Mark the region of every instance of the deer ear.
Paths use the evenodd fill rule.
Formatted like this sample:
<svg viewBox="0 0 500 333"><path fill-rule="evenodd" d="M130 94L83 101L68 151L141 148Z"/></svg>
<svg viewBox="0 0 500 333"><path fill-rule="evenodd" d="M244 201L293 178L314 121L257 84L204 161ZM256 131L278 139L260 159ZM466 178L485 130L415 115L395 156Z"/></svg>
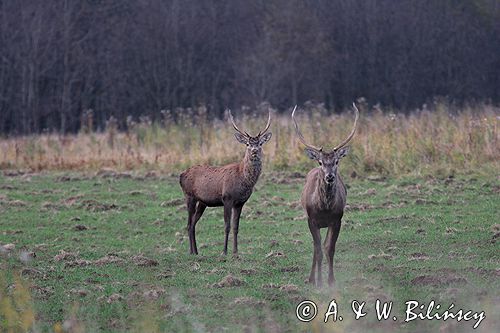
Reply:
<svg viewBox="0 0 500 333"><path fill-rule="evenodd" d="M313 149L309 148L305 148L305 151L307 155L310 159L317 160L321 159L320 158L320 156L319 152Z"/></svg>
<svg viewBox="0 0 500 333"><path fill-rule="evenodd" d="M234 134L234 135L237 141L243 144L248 144L248 140L247 137L237 132L235 133Z"/></svg>
<svg viewBox="0 0 500 333"><path fill-rule="evenodd" d="M272 136L272 133L270 132L268 133L267 133L263 135L259 138L259 143L262 145L268 142Z"/></svg>
<svg viewBox="0 0 500 333"><path fill-rule="evenodd" d="M350 150L350 146L347 146L342 148L337 152L337 156L340 158L342 158L346 156Z"/></svg>

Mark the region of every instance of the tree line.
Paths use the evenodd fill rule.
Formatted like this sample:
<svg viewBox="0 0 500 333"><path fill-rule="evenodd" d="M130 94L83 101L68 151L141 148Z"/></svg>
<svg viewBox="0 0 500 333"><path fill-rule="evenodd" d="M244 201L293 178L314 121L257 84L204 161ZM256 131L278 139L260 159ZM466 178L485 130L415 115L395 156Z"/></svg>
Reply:
<svg viewBox="0 0 500 333"><path fill-rule="evenodd" d="M328 109L342 109L362 95L370 102L404 109L417 107L437 96L444 96L458 103L483 102L498 103L500 99L500 2L496 0L274 0L30 0L0 0L0 134L23 134L57 130L66 133L80 130L82 114L92 109L95 125L100 128L112 115L124 127L127 116L148 115L154 119L160 116L161 110L172 110L173 116L185 108L206 106L209 117L221 117L225 107L254 106L265 100L279 109L310 101L324 103Z"/></svg>

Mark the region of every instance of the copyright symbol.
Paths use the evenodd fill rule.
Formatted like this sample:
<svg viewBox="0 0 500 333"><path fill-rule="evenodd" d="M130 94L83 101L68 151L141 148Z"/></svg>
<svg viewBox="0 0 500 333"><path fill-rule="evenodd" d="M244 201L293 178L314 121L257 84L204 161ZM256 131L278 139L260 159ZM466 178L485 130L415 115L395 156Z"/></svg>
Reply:
<svg viewBox="0 0 500 333"><path fill-rule="evenodd" d="M317 313L317 307L315 303L306 299L296 306L296 316L300 321L304 322L308 322L312 320L316 317Z"/></svg>

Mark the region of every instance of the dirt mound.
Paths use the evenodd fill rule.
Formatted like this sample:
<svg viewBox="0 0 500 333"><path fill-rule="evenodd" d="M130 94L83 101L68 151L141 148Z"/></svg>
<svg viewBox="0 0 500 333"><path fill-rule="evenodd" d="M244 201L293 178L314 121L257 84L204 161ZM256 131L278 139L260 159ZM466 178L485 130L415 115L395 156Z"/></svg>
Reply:
<svg viewBox="0 0 500 333"><path fill-rule="evenodd" d="M151 259L146 257L141 254L134 256L131 258L132 260L137 266L144 267L158 266L159 264L157 260Z"/></svg>
<svg viewBox="0 0 500 333"><path fill-rule="evenodd" d="M241 286L245 284L245 282L244 281L229 274L220 281L217 283L212 284L212 287L218 288L235 287Z"/></svg>
<svg viewBox="0 0 500 333"><path fill-rule="evenodd" d="M440 276L432 275L421 275L411 280L412 284L419 285L429 285L439 287L443 286L456 285L462 285L468 282L466 278L455 275L438 275Z"/></svg>
<svg viewBox="0 0 500 333"><path fill-rule="evenodd" d="M280 269L281 272L296 272L300 270L301 269L297 266L292 266L288 267L285 267Z"/></svg>
<svg viewBox="0 0 500 333"><path fill-rule="evenodd" d="M265 256L266 259L271 258L285 258L286 256L283 252L277 251L272 251Z"/></svg>
<svg viewBox="0 0 500 333"><path fill-rule="evenodd" d="M254 299L256 298L250 297L238 297L231 303L234 305L248 305L252 306L259 305L264 305L265 303L265 301L259 300Z"/></svg>
<svg viewBox="0 0 500 333"><path fill-rule="evenodd" d="M166 201L163 202L159 205L162 207L171 207L183 205L185 204L185 199L183 198L176 198L178 199L173 199Z"/></svg>
<svg viewBox="0 0 500 333"><path fill-rule="evenodd" d="M142 294L142 297L146 300L155 300L159 298L163 295L165 294L165 289L161 288L155 288L144 291Z"/></svg>
<svg viewBox="0 0 500 333"><path fill-rule="evenodd" d="M376 255L374 254L369 255L368 258L369 259L383 259L390 260L394 258L394 256L393 255L382 252L382 253Z"/></svg>
<svg viewBox="0 0 500 333"><path fill-rule="evenodd" d="M89 229L86 225L80 224L75 225L73 228L75 229L73 230L80 231L84 231Z"/></svg>
<svg viewBox="0 0 500 333"><path fill-rule="evenodd" d="M78 253L72 252L67 252L64 250L60 250L59 254L54 257L54 261L58 262L60 261L64 261L73 260L77 258L78 257Z"/></svg>
<svg viewBox="0 0 500 333"><path fill-rule="evenodd" d="M102 296L98 298L98 301L102 301L103 299L106 303L110 304L118 302L124 300L124 298L121 294L115 293L106 298L105 296Z"/></svg>
<svg viewBox="0 0 500 333"><path fill-rule="evenodd" d="M119 209L119 208L116 204L112 203L102 203L95 200L89 199L90 200L85 200L81 202L80 207L92 212L99 212Z"/></svg>
<svg viewBox="0 0 500 333"><path fill-rule="evenodd" d="M125 263L125 260L114 255L107 255L93 262L93 264L97 266L101 266L111 264L121 264Z"/></svg>
<svg viewBox="0 0 500 333"><path fill-rule="evenodd" d="M285 284L287 285L283 285L279 288L281 292L282 291L286 293L297 293L299 290L298 286L293 284Z"/></svg>
<svg viewBox="0 0 500 333"><path fill-rule="evenodd" d="M65 268L79 267L83 267L87 266L92 265L92 262L88 260L82 259L74 259L76 260L67 261L65 264Z"/></svg>
<svg viewBox="0 0 500 333"><path fill-rule="evenodd" d="M253 275L257 273L258 272L254 269L241 269L240 272L241 274L248 275Z"/></svg>
<svg viewBox="0 0 500 333"><path fill-rule="evenodd" d="M424 253L412 253L409 258L409 260L427 260L430 258Z"/></svg>

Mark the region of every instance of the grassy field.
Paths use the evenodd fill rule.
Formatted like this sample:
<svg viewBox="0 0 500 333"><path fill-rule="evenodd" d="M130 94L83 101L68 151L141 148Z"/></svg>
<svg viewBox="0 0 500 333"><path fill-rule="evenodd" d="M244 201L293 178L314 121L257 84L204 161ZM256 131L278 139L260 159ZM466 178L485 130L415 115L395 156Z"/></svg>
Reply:
<svg viewBox="0 0 500 333"><path fill-rule="evenodd" d="M223 241L222 209L209 208L196 228L200 255L191 257L185 228L187 215L176 176L162 176L152 173L141 175L106 171L89 174L19 174L6 172L0 178L0 331L20 331L34 323L36 332L92 332L96 331L175 332L359 332L368 331L471 332L475 321L415 321L404 323L405 301L414 300L427 304L433 299L445 309L453 302L457 309L485 311L485 318L476 332L497 332L500 328L498 313L500 309L500 249L499 242L500 180L494 176L461 176L387 179L383 177L347 178L349 207L345 215L334 264L337 282L335 290L327 287L318 289L306 284L312 256L312 241L299 201L304 173L266 173L259 181L253 195L244 208L240 228L240 257L221 256ZM312 323L302 323L295 316L296 305L304 299L316 301L319 315ZM398 320L376 321L374 307L376 299L394 301L393 313ZM331 299L336 299L343 321L323 323L323 316ZM367 316L356 321L350 306L352 300L366 301Z"/></svg>
<svg viewBox="0 0 500 333"><path fill-rule="evenodd" d="M154 121L147 117L141 117L138 121L110 119L106 128L96 131L92 124L82 120L82 130L79 134L62 135L51 133L29 136L0 137L0 169L93 171L108 167L118 170L159 170L176 173L194 164L222 165L240 159L243 148L234 138L234 132L228 120L211 119L203 106L197 109L179 109L175 118L168 112L162 114L162 118ZM447 175L454 172L469 172L491 174L500 168L500 109L490 105L479 105L459 108L445 103L436 103L418 110L398 111L369 106L362 102L358 104L361 113L358 127L349 156L343 163L344 169L362 175L374 173L388 175L418 174L423 175ZM265 146L265 169L276 171L306 169L310 162L303 152L303 147L297 138L291 118L291 110L271 110L272 118L270 130L273 134L271 141ZM349 134L355 117L352 111L337 114L325 109L321 103L317 105L309 103L299 108L297 115L304 136L316 146L333 147ZM247 108L244 114L238 110L232 110L239 127L255 134L264 127L269 110L265 106L251 110Z"/></svg>

